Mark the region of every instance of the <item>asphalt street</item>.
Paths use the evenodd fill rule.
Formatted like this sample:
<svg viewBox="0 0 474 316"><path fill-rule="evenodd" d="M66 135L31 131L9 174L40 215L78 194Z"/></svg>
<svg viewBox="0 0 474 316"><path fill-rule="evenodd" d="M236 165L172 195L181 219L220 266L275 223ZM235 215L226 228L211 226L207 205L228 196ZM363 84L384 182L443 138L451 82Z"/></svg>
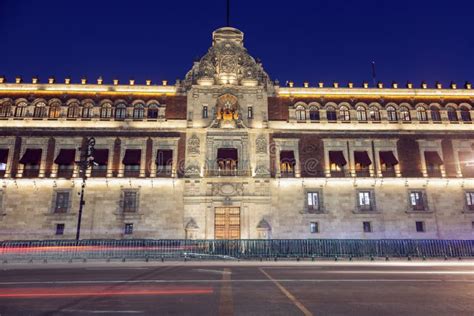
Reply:
<svg viewBox="0 0 474 316"><path fill-rule="evenodd" d="M474 315L474 265L472 261L460 263L347 263L340 262L326 263L301 262L297 263L215 263L121 263L42 265L0 265L0 315L211 315Z"/></svg>

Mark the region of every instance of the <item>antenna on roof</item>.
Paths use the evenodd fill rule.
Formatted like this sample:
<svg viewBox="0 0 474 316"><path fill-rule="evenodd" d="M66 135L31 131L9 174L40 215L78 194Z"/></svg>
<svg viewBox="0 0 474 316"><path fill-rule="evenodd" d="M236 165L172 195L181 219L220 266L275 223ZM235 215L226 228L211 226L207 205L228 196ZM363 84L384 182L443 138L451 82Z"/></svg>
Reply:
<svg viewBox="0 0 474 316"><path fill-rule="evenodd" d="M226 17L227 27L230 27L230 0L227 0L227 13Z"/></svg>
<svg viewBox="0 0 474 316"><path fill-rule="evenodd" d="M372 73L373 85L375 88L376 84L376 68L375 61L372 61Z"/></svg>

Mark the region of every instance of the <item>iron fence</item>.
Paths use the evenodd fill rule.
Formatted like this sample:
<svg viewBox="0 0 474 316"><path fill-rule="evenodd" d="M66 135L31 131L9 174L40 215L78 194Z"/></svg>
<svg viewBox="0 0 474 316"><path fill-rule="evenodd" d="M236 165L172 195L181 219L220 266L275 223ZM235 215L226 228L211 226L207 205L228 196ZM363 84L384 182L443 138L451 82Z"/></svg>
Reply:
<svg viewBox="0 0 474 316"><path fill-rule="evenodd" d="M266 240L162 240L135 239L131 240L82 240L6 241L0 242L0 258L3 262L40 260L63 261L81 259L93 259L108 260L112 259L133 260L161 260L174 258L227 259L286 258L299 258L344 257L348 258L381 257L424 257L428 258L461 257L465 258L474 257L474 240L343 240L322 239L294 240L282 240L278 239Z"/></svg>

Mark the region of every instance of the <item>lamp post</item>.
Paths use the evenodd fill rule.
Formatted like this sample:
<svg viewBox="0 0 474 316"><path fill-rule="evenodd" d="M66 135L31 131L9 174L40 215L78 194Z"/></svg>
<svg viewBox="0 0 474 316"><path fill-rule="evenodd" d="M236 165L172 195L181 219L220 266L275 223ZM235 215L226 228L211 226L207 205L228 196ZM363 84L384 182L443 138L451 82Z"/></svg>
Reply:
<svg viewBox="0 0 474 316"><path fill-rule="evenodd" d="M85 203L84 198L84 191L86 183L87 175L87 171L94 163L94 154L95 138L93 137L89 137L81 149L80 161L76 162L79 166L79 172L82 179L79 210L76 237L77 242L80 238L80 234L82 215L83 207Z"/></svg>

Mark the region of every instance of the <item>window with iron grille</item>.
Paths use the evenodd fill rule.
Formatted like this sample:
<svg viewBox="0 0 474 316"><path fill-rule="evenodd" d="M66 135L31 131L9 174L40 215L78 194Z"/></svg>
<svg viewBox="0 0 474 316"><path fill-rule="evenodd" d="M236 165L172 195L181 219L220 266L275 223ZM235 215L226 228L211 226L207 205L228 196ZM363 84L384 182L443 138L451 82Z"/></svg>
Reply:
<svg viewBox="0 0 474 316"><path fill-rule="evenodd" d="M357 192L357 206L359 211L371 211L375 209L374 196L374 192L369 190L362 190Z"/></svg>
<svg viewBox="0 0 474 316"><path fill-rule="evenodd" d="M466 206L468 210L470 210L474 211L474 191L468 191L470 192L465 192L466 202Z"/></svg>
<svg viewBox="0 0 474 316"><path fill-rule="evenodd" d="M422 211L426 209L425 197L423 191L411 191L409 194L409 198L410 206L413 211Z"/></svg>
<svg viewBox="0 0 474 316"><path fill-rule="evenodd" d="M320 193L318 192L307 192L307 205L308 211L319 211L320 209Z"/></svg>
<svg viewBox="0 0 474 316"><path fill-rule="evenodd" d="M56 228L55 235L62 235L64 234L65 224L61 223L60 224L56 224Z"/></svg>
<svg viewBox="0 0 474 316"><path fill-rule="evenodd" d="M319 233L319 223L317 222L310 222L310 233Z"/></svg>
<svg viewBox="0 0 474 316"><path fill-rule="evenodd" d="M124 213L137 212L138 208L137 198L138 194L138 192L134 191L123 191L123 211Z"/></svg>
<svg viewBox="0 0 474 316"><path fill-rule="evenodd" d="M129 235L133 234L133 223L126 223L124 227L124 233L125 235Z"/></svg>
<svg viewBox="0 0 474 316"><path fill-rule="evenodd" d="M57 191L56 194L55 202L54 213L67 213L69 207L70 193L69 191Z"/></svg>

